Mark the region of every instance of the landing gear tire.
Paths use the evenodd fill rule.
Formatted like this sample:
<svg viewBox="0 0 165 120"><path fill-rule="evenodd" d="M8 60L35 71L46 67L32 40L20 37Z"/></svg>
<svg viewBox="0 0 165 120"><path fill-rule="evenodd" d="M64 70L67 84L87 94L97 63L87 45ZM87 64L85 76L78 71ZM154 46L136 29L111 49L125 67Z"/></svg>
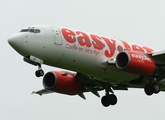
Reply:
<svg viewBox="0 0 165 120"><path fill-rule="evenodd" d="M152 92L156 94L160 92L160 86L156 83L152 83L151 88L151 90L154 91Z"/></svg>
<svg viewBox="0 0 165 120"><path fill-rule="evenodd" d="M145 86L144 90L147 95L150 96L154 93L153 92L151 89L149 84Z"/></svg>
<svg viewBox="0 0 165 120"><path fill-rule="evenodd" d="M35 73L36 76L39 77L43 76L44 74L44 72L41 68L39 71L38 69Z"/></svg>
<svg viewBox="0 0 165 120"><path fill-rule="evenodd" d="M108 95L106 95L102 97L101 101L103 106L106 107L108 107L110 105L115 105L117 103L117 99L116 95L112 94Z"/></svg>
<svg viewBox="0 0 165 120"><path fill-rule="evenodd" d="M110 105L110 101L109 96L103 96L101 100L102 104L104 107L108 107Z"/></svg>
<svg viewBox="0 0 165 120"><path fill-rule="evenodd" d="M117 103L117 99L116 95L112 94L110 95L109 96L110 100L110 104L113 105L115 105Z"/></svg>
<svg viewBox="0 0 165 120"><path fill-rule="evenodd" d="M160 92L160 86L155 82L153 83L147 84L144 89L145 93L150 96L151 95L154 93L156 94Z"/></svg>

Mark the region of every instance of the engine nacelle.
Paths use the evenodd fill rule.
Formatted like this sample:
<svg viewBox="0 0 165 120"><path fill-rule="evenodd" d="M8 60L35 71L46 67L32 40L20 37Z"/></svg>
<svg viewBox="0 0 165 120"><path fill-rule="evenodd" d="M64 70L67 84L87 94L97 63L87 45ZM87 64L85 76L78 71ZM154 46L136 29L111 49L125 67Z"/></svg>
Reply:
<svg viewBox="0 0 165 120"><path fill-rule="evenodd" d="M73 75L63 72L59 71L52 71L47 73L46 73L44 77L43 78L43 84L44 88L54 92L65 94L71 95L75 95L79 93L82 89L82 87L81 83L77 80L75 78Z"/></svg>
<svg viewBox="0 0 165 120"><path fill-rule="evenodd" d="M121 52L117 55L116 60L116 64L117 68L126 72L132 73L135 74L149 75L153 74L154 70L155 72L156 65L153 59L152 59L148 56L144 54L138 52L132 51L129 51L125 52Z"/></svg>

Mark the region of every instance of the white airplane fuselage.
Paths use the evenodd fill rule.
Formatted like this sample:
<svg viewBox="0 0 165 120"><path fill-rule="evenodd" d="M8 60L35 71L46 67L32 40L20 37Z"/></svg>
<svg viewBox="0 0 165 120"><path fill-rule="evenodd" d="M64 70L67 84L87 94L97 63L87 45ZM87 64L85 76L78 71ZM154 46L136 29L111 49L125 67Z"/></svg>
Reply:
<svg viewBox="0 0 165 120"><path fill-rule="evenodd" d="M24 31L18 33L10 37L8 41L15 50L25 57L30 56L34 56L42 60L44 64L65 69L83 73L85 74L101 80L108 83L114 84L135 79L140 76L136 74L127 73L118 69L114 66L111 66L111 62L115 62L116 57L119 52L128 50L133 51L137 51L145 53L150 53L154 51L153 49L147 47L134 44L127 43L126 41L121 40L117 40L93 34L87 33L82 31L69 29L67 28L52 26L37 26L23 29ZM40 32L35 32L32 30L27 32L26 29L36 29ZM109 60L109 64L107 63Z"/></svg>
<svg viewBox="0 0 165 120"><path fill-rule="evenodd" d="M19 53L24 57L24 61L33 65L38 66L38 70L35 71L35 75L38 77L44 76L43 77L42 81L44 89L37 91L33 91L33 93L41 95L50 93L55 92L63 94L72 95L78 95L84 99L86 99L84 93L87 92L91 92L96 96L100 97L98 91L105 90L105 95L101 98L101 102L103 106L107 107L110 105L115 105L117 102L117 98L113 90L128 90L128 88L144 88L144 92L149 96L157 94L161 91L165 91L165 85L164 81L165 77L165 52L163 49L162 51L143 46L138 45L127 42L123 40L118 40L94 34L88 33L78 30L61 27L46 25L39 25L41 26L36 26L24 28L20 32L9 37L8 41L11 46ZM44 75L44 71L42 69L42 64L43 64L60 68L65 69L64 71L60 70L50 71ZM65 70L70 70L76 72L76 73L71 72Z"/></svg>

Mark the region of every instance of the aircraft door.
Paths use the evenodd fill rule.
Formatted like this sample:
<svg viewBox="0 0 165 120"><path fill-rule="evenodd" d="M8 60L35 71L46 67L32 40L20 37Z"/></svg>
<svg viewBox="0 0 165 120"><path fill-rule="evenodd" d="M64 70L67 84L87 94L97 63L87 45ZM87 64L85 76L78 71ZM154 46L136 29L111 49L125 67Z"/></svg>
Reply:
<svg viewBox="0 0 165 120"><path fill-rule="evenodd" d="M52 31L54 35L54 44L58 45L62 45L62 41L61 34L60 30L56 27L55 26L51 26Z"/></svg>

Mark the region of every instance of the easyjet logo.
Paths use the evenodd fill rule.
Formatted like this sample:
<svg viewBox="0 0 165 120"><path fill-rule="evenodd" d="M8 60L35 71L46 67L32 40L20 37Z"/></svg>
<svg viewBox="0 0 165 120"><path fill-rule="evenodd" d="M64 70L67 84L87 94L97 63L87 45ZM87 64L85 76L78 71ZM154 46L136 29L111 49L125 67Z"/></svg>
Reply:
<svg viewBox="0 0 165 120"><path fill-rule="evenodd" d="M126 50L140 51L141 52L152 53L153 49L146 47L145 46L141 47L137 45L133 44L130 46L126 41L122 41L121 39L121 44L122 42L123 46L115 44L117 43L116 40L107 38L108 37L104 37L93 34L87 34L81 31L74 31L67 28L62 28L61 31L64 38L67 42L72 43L77 43L81 46L84 47L82 46L89 48L93 47L96 50L103 50L104 48L104 54L107 58L111 58L115 53L116 49L117 50L120 52ZM107 46L109 47L104 47ZM77 49L76 47L75 49Z"/></svg>
<svg viewBox="0 0 165 120"><path fill-rule="evenodd" d="M144 55L134 54L132 54L130 55L134 58L141 59L143 62L143 60L146 61L151 62L151 59L148 57Z"/></svg>

